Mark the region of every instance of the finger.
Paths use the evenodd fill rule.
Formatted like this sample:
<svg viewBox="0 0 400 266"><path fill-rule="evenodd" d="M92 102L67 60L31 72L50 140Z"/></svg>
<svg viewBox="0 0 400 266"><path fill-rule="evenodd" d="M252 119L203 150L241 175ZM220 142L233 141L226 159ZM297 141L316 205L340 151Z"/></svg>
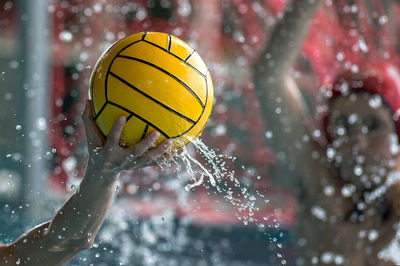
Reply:
<svg viewBox="0 0 400 266"><path fill-rule="evenodd" d="M174 162L174 159L172 159L176 156L177 152L175 148L174 150L173 150L169 152L167 151L154 162L158 165L170 165L171 162Z"/></svg>
<svg viewBox="0 0 400 266"><path fill-rule="evenodd" d="M90 148L98 147L102 146L104 142L104 138L97 127L93 118L93 113L92 109L91 102L90 100L86 100L85 104L85 108L81 115L84 127L86 139L88 144Z"/></svg>
<svg viewBox="0 0 400 266"><path fill-rule="evenodd" d="M164 161L164 160L169 161L173 159L176 155L177 153L176 149L172 149L174 150L170 150L164 153L161 159Z"/></svg>
<svg viewBox="0 0 400 266"><path fill-rule="evenodd" d="M121 116L117 118L112 127L107 137L107 139L105 147L108 150L110 150L116 147L118 147L120 140L121 134L125 125L126 121L126 118L123 116Z"/></svg>
<svg viewBox="0 0 400 266"><path fill-rule="evenodd" d="M166 153L172 146L172 142L171 140L167 140L162 143L152 150L147 152L144 156L133 158L133 155L131 158L127 158L127 159L123 166L124 169L131 170L142 168L149 166L153 166L157 165L162 162L161 161L157 161L161 159L162 155L166 155L168 157L167 158L162 160L169 160L168 158L171 154L172 155L176 154L176 152Z"/></svg>
<svg viewBox="0 0 400 266"><path fill-rule="evenodd" d="M127 150L127 152L132 153L137 157L142 155L143 154L153 145L155 141L159 138L160 134L158 131L152 131L142 140L136 144L130 149Z"/></svg>
<svg viewBox="0 0 400 266"><path fill-rule="evenodd" d="M168 139L167 139L159 145L154 149L147 152L145 155L149 160L153 160L154 161L156 160L169 150L172 146L173 144L172 140Z"/></svg>
<svg viewBox="0 0 400 266"><path fill-rule="evenodd" d="M173 159L177 154L177 150L175 149L174 148L171 152L166 154L166 159L169 160Z"/></svg>

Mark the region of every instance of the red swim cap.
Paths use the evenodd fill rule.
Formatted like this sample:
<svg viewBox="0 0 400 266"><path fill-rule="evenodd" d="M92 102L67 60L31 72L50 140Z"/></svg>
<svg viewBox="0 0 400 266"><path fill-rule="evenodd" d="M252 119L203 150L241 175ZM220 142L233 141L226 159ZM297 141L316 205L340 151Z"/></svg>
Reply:
<svg viewBox="0 0 400 266"><path fill-rule="evenodd" d="M398 68L393 64L385 62L372 62L364 65L358 73L346 72L343 73L337 78L328 94L328 102L331 102L335 97L348 95L353 92L366 92L372 94L379 95L381 98L383 103L391 110L397 133L400 140L400 73ZM323 118L323 127L328 141L331 141L327 130L329 115L329 109L328 112Z"/></svg>

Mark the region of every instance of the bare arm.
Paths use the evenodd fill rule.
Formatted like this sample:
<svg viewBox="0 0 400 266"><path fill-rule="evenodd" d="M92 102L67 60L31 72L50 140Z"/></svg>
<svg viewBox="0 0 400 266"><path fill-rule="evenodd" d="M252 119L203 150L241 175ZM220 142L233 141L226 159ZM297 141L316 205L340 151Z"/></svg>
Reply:
<svg viewBox="0 0 400 266"><path fill-rule="evenodd" d="M273 69L275 73L280 73L287 72L293 65L297 58L308 30L309 25L317 9L322 1L320 0L292 0L288 5L282 17L277 22L265 46L260 55L256 70L261 73L265 71L270 72L269 68ZM273 65L269 67L271 63L273 61Z"/></svg>
<svg viewBox="0 0 400 266"><path fill-rule="evenodd" d="M148 165L166 152L173 145L169 139L165 141L153 150L147 150L159 136L159 132L153 132L146 136L144 140L129 149L124 149L119 146L120 135L125 124L125 118L121 117L117 120L110 132L107 141L103 146L92 117L89 104L87 103L83 117L89 150L89 160L85 175L79 187L71 196L57 213L52 220L37 227L22 236L14 243L0 250L0 255L12 257L8 261L13 260L12 265L17 261L22 265L59 265L83 249L90 248L104 220L114 194L118 174L123 170L137 169Z"/></svg>
<svg viewBox="0 0 400 266"><path fill-rule="evenodd" d="M314 174L312 169L316 164L310 160L310 156L318 147L308 140L307 123L309 118L303 103L300 92L297 87L294 81L289 75L289 71L296 60L309 27L310 22L321 1L319 0L293 0L289 4L281 19L277 23L269 39L261 53L254 69L254 80L262 112L266 127L273 132L272 144L273 148L277 151L280 162L284 161L288 163L284 168L296 169L297 173L305 177ZM278 173L272 173L272 179L275 174L277 179L282 180L282 172L278 170Z"/></svg>

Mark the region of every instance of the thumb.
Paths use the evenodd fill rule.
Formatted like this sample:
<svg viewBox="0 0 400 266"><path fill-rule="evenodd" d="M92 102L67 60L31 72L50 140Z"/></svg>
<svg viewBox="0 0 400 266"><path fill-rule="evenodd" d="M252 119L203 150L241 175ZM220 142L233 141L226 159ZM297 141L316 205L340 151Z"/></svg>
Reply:
<svg viewBox="0 0 400 266"><path fill-rule="evenodd" d="M88 144L89 148L94 148L103 146L104 140L104 139L96 124L95 123L93 116L92 102L90 100L86 100L85 104L85 108L81 116L83 121L85 132L87 144Z"/></svg>

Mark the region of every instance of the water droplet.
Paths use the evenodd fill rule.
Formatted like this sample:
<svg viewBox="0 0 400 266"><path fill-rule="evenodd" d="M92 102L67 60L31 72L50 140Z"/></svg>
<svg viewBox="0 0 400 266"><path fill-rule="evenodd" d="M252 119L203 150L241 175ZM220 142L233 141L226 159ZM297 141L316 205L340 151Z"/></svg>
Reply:
<svg viewBox="0 0 400 266"><path fill-rule="evenodd" d="M334 148L330 147L328 148L327 149L327 157L329 160L333 160L336 154L336 150Z"/></svg>
<svg viewBox="0 0 400 266"><path fill-rule="evenodd" d="M327 218L325 209L321 208L323 207L317 206L313 206L311 209L311 211L312 215L319 219L323 221L326 221Z"/></svg>
<svg viewBox="0 0 400 266"><path fill-rule="evenodd" d="M71 42L73 38L73 34L69 31L65 30L61 32L60 31L59 38L60 40L64 42Z"/></svg>
<svg viewBox="0 0 400 266"><path fill-rule="evenodd" d="M338 54L337 52L336 59L340 62L344 60L344 54L340 52Z"/></svg>
<svg viewBox="0 0 400 266"><path fill-rule="evenodd" d="M324 252L321 257L321 261L326 264L329 264L333 262L334 260L334 253L330 252Z"/></svg>
<svg viewBox="0 0 400 266"><path fill-rule="evenodd" d="M325 186L323 192L324 190L324 194L327 196L332 196L334 194L335 190L336 189L332 186Z"/></svg>
<svg viewBox="0 0 400 266"><path fill-rule="evenodd" d="M370 95L369 102L369 106L374 109L376 109L381 106L382 102L381 97L378 95L372 95L371 97Z"/></svg>
<svg viewBox="0 0 400 266"><path fill-rule="evenodd" d="M354 168L354 174L357 176L361 176L363 172L363 168L359 165L356 165Z"/></svg>
<svg viewBox="0 0 400 266"><path fill-rule="evenodd" d="M387 23L388 21L388 17L385 15L381 15L383 16L379 17L379 24L383 25Z"/></svg>
<svg viewBox="0 0 400 266"><path fill-rule="evenodd" d="M356 187L352 184L347 184L342 187L341 193L343 197L350 197L355 191Z"/></svg>
<svg viewBox="0 0 400 266"><path fill-rule="evenodd" d="M368 235L368 239L372 242L376 240L379 236L379 234L377 230L371 230Z"/></svg>
<svg viewBox="0 0 400 266"><path fill-rule="evenodd" d="M273 137L273 133L270 131L266 131L265 136L267 139L271 139Z"/></svg>
<svg viewBox="0 0 400 266"><path fill-rule="evenodd" d="M352 125L356 122L357 122L358 118L358 115L356 114L351 114L348 118L348 120L347 118L349 124Z"/></svg>

